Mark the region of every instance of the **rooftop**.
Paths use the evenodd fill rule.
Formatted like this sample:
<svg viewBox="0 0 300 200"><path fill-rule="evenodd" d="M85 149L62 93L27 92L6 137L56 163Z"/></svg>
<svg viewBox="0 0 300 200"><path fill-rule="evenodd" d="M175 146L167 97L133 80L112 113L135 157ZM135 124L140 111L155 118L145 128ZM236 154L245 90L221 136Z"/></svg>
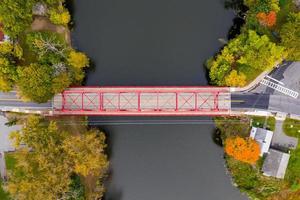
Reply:
<svg viewBox="0 0 300 200"><path fill-rule="evenodd" d="M260 146L260 153L261 157L264 153L268 153L270 146L273 135L273 132L265 129L253 127L252 128L250 133L250 137L258 142Z"/></svg>
<svg viewBox="0 0 300 200"><path fill-rule="evenodd" d="M290 156L289 154L285 153L272 149L270 149L268 154L264 162L262 169L264 175L266 176L270 176L282 179L284 178L285 174L288 164Z"/></svg>

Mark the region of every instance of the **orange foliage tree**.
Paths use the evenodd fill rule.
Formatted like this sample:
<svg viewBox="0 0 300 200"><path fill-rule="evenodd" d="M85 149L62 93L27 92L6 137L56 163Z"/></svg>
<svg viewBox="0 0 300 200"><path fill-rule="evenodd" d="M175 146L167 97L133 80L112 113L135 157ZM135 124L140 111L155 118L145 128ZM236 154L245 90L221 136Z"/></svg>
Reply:
<svg viewBox="0 0 300 200"><path fill-rule="evenodd" d="M269 13L259 12L256 16L258 20L260 23L261 24L265 26L270 27L274 26L276 23L276 12L274 11L270 11Z"/></svg>
<svg viewBox="0 0 300 200"><path fill-rule="evenodd" d="M250 138L245 139L238 136L237 137L227 138L225 142L225 152L229 155L233 157L238 160L251 164L255 164L256 162L259 158L260 152L260 148L258 143L254 140Z"/></svg>

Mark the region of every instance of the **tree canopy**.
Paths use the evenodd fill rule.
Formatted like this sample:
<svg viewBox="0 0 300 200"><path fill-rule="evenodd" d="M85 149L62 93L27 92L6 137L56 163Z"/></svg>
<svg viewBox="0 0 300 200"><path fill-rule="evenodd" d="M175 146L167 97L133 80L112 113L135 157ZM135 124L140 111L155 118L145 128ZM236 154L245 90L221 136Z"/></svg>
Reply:
<svg viewBox="0 0 300 200"><path fill-rule="evenodd" d="M248 31L247 33L239 35L238 37L230 41L224 48L209 65L210 73L209 73L212 83L218 85L225 85L226 83L230 86L242 86L246 84L244 76L245 75L247 81L250 81L253 76L252 72L253 73L260 73L265 70L271 69L281 62L286 56L286 54L283 47L277 45L269 40L268 36L260 36L253 31ZM235 70L238 72L236 74L231 70ZM238 74L241 76L236 80ZM233 80L234 75L235 76L234 83Z"/></svg>
<svg viewBox="0 0 300 200"><path fill-rule="evenodd" d="M102 178L107 170L108 164L107 158L104 152L106 146L104 133L97 130L90 130L80 135L75 134L65 131L59 129L55 121L49 121L36 116L30 116L25 122L21 131L12 132L11 137L18 150L16 152L17 165L15 170L9 172L9 179L7 189L15 199L24 200L30 199L35 200L39 200L69 199L75 195L74 190L74 173L82 176L93 175ZM99 192L98 196L102 196L103 189Z"/></svg>
<svg viewBox="0 0 300 200"><path fill-rule="evenodd" d="M297 13L293 13L288 17L288 21L283 25L280 31L281 41L281 45L283 45L288 51L288 59L294 61L300 61L300 14L299 12Z"/></svg>
<svg viewBox="0 0 300 200"><path fill-rule="evenodd" d="M237 137L231 138L227 138L225 141L225 152L229 155L233 157L237 160L245 162L251 164L255 164L256 162L259 158L260 152L260 148L258 143L254 140L249 138L247 139L242 138L238 136Z"/></svg>

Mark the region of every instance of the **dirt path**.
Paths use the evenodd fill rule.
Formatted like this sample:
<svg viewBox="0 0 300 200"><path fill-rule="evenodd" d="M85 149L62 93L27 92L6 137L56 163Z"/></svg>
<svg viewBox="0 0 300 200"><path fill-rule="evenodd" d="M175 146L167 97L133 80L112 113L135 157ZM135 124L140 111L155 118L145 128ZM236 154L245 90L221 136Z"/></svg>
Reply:
<svg viewBox="0 0 300 200"><path fill-rule="evenodd" d="M64 35L65 39L70 46L71 46L71 39L70 30L66 27L59 25L55 25L52 23L50 21L47 17L40 16L36 16L34 19L33 24L32 22L31 29L34 31L43 31L43 30L55 32L60 34Z"/></svg>

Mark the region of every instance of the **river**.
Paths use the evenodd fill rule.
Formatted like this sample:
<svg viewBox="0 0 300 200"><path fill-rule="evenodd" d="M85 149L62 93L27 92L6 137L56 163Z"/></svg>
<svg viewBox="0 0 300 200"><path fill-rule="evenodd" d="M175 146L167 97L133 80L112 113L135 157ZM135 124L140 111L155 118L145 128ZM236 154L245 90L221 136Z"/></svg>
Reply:
<svg viewBox="0 0 300 200"><path fill-rule="evenodd" d="M225 38L233 20L233 12L224 9L224 3L220 0L77 0L73 8L74 20L73 45L80 50L86 52L91 59L92 65L88 72L86 84L92 86L108 85L112 86L141 85L207 85L206 72L203 67L204 60L213 55L220 47L219 38ZM195 118L121 118L93 117L88 119L92 125L96 125L107 132L108 138L111 169L107 184L106 200L242 200L246 199L231 183L230 177L226 173L224 166L223 153L222 148L213 143L212 136L214 126L210 118L199 117Z"/></svg>

